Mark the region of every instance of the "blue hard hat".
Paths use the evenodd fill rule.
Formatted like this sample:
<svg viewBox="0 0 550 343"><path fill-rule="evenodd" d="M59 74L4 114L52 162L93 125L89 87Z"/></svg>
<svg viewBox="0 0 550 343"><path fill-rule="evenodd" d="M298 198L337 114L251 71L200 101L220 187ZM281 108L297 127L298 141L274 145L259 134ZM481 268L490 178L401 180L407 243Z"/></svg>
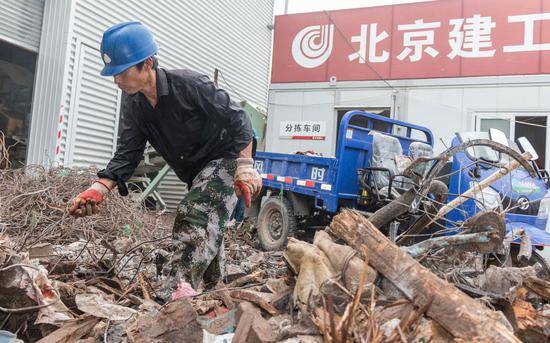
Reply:
<svg viewBox="0 0 550 343"><path fill-rule="evenodd" d="M100 52L105 65L101 72L102 76L110 76L122 73L129 68L143 61L157 53L158 47L149 29L144 25L139 22L126 22L112 26L104 32L102 39Z"/></svg>

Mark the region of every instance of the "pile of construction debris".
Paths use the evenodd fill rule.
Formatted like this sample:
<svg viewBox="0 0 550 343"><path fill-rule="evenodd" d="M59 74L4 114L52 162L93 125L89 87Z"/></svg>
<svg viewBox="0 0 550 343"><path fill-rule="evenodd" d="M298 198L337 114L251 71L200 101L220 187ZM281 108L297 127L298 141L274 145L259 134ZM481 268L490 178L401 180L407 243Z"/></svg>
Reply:
<svg viewBox="0 0 550 343"><path fill-rule="evenodd" d="M94 241L101 238L107 241L112 241L122 234L132 240L148 240L165 236L170 233L171 223L161 216L152 215L141 209L135 197L110 196L102 206L102 216L74 219L67 213L67 205L70 200L89 186L96 177L97 169L85 169L53 168L46 170L40 166L31 166L24 168L9 170L0 170L0 232L9 235L15 242L17 250L21 251L35 244L39 241L55 244L70 244L77 240Z"/></svg>
<svg viewBox="0 0 550 343"><path fill-rule="evenodd" d="M212 288L195 290L183 281L167 303L160 294L163 282L160 277L159 264L170 252L170 217L148 212L135 201L112 195L97 217L75 219L66 215L65 204L75 194L88 185L93 176L93 170L31 169L0 172L0 341L15 339L44 342L317 342L463 341L530 342L548 342L550 335L550 278L540 264L521 268L498 265L485 266L482 274L472 274L470 267L483 263L483 255L441 243L441 237L405 247L398 247L360 213L346 210L337 215L324 231L318 231L311 243L291 238L284 252L264 252L257 249L253 226L247 223L230 229L226 238L227 277Z"/></svg>

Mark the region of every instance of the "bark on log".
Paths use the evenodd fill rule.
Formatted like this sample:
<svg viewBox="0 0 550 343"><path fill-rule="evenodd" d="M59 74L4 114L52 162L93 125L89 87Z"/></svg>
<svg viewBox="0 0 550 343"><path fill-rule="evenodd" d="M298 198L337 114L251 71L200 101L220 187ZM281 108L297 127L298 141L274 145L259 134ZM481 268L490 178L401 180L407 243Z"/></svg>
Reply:
<svg viewBox="0 0 550 343"><path fill-rule="evenodd" d="M296 283L293 293L293 298L296 305L302 304L309 305L310 299L313 299L319 295L319 288L325 281L335 276L336 272L333 267L330 261L320 248L312 244L297 240L298 239L290 238L288 244L283 256L289 265L293 272L297 274Z"/></svg>
<svg viewBox="0 0 550 343"><path fill-rule="evenodd" d="M366 245L369 252L369 262L374 268L388 279L410 300L420 308L432 301L426 313L457 338L469 340L504 342L520 342L500 320L498 314L492 311L460 291L451 284L439 278L421 265L387 238L363 216L356 212L345 210L335 217L330 226L330 230L337 236L343 239L357 251L361 251L361 246Z"/></svg>
<svg viewBox="0 0 550 343"><path fill-rule="evenodd" d="M278 310L274 307L267 301L263 299L258 295L250 291L244 290L234 290L230 292L230 296L235 299L247 301L255 304L267 312L271 315L278 315Z"/></svg>
<svg viewBox="0 0 550 343"><path fill-rule="evenodd" d="M459 234L428 239L414 245L401 248L414 258L422 255L433 249L445 248L451 246L456 246L461 249L467 251L485 253L497 252L502 246L505 235L505 224L503 215L493 211L479 212L472 217L468 219L464 226L465 230Z"/></svg>
<svg viewBox="0 0 550 343"><path fill-rule="evenodd" d="M400 216L406 213L411 209L411 205L417 196L416 190L412 188L405 192L388 204L376 211L369 219L374 226L381 229L382 231L386 230L385 226ZM428 192L434 196L436 203L441 203L446 201L448 190L447 186L442 182L438 180L433 180L429 188Z"/></svg>
<svg viewBox="0 0 550 343"><path fill-rule="evenodd" d="M355 250L347 245L338 244L332 241L328 233L324 231L317 231L314 237L314 245L318 247L323 251L330 261L335 271L340 273L347 289L355 293L359 281L359 277L365 268L365 262L357 255ZM368 268L366 278L366 285L374 282L377 276L377 272L369 266Z"/></svg>
<svg viewBox="0 0 550 343"><path fill-rule="evenodd" d="M550 320L546 316L542 315L541 311L536 311L531 303L522 299L516 299L512 306L513 312L517 326L517 332L522 341L527 343L544 342L548 342L550 338Z"/></svg>
<svg viewBox="0 0 550 343"><path fill-rule="evenodd" d="M550 301L550 282L533 276L529 276L524 279L524 284L532 291L538 295L546 301Z"/></svg>
<svg viewBox="0 0 550 343"><path fill-rule="evenodd" d="M415 198L416 194L414 190L410 189L388 204L377 210L369 219L376 227L383 228L392 221L396 218L406 213L410 210L411 205Z"/></svg>
<svg viewBox="0 0 550 343"><path fill-rule="evenodd" d="M80 339L81 337L90 332L99 321L99 318L91 317L87 317L76 321L68 322L58 329L51 333L47 336L36 342L39 343L49 343L53 342L66 343L74 342Z"/></svg>
<svg viewBox="0 0 550 343"><path fill-rule="evenodd" d="M442 248L446 248L450 246L455 246L468 245L482 243L489 243L491 232L482 232L478 233L466 234L438 237L423 241L411 246L401 248L412 257L417 257L425 254L432 250Z"/></svg>

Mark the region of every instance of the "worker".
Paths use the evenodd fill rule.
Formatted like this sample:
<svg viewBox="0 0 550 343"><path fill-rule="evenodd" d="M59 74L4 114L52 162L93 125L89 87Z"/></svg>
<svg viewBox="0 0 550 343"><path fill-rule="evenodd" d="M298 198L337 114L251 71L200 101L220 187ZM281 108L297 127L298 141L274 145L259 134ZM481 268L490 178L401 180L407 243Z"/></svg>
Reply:
<svg viewBox="0 0 550 343"><path fill-rule="evenodd" d="M189 282L194 289L204 286L203 278L211 282L223 274L223 236L228 222L239 197L244 197L247 206L261 192L261 178L253 167L252 150L252 125L248 116L240 106L233 102L225 91L218 88L206 75L186 69L170 70L159 68L156 56L158 48L150 30L140 22L126 22L111 27L104 32L100 50L104 65L100 75L114 77L114 82L124 92L121 107L120 137L117 150L105 169L98 172L98 177L89 188L75 197L69 207L69 212L73 215L79 217L97 213L101 204L109 192L117 186L120 195L128 195L126 182L132 175L140 161L147 141L160 153L179 178L188 185L188 192L179 205L172 232L173 255L165 269L166 281L173 290L181 282Z"/></svg>

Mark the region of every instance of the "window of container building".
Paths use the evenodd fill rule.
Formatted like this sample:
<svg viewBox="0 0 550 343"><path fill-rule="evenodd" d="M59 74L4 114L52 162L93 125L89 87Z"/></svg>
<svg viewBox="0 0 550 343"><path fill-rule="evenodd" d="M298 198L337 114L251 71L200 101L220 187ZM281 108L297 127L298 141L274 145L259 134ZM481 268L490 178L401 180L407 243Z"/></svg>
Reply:
<svg viewBox="0 0 550 343"><path fill-rule="evenodd" d="M37 54L18 47L0 40L0 169L9 167L16 168L25 164L31 108L33 87Z"/></svg>
<svg viewBox="0 0 550 343"><path fill-rule="evenodd" d="M478 114L476 123L477 131L486 132L492 128L498 129L504 133L508 139L515 142L519 137L526 137L533 146L540 158L535 161L539 168L543 169L548 167L546 159L547 153L546 149L547 143L547 124L549 120L548 116L544 113L535 115L531 115L510 113L511 114Z"/></svg>

